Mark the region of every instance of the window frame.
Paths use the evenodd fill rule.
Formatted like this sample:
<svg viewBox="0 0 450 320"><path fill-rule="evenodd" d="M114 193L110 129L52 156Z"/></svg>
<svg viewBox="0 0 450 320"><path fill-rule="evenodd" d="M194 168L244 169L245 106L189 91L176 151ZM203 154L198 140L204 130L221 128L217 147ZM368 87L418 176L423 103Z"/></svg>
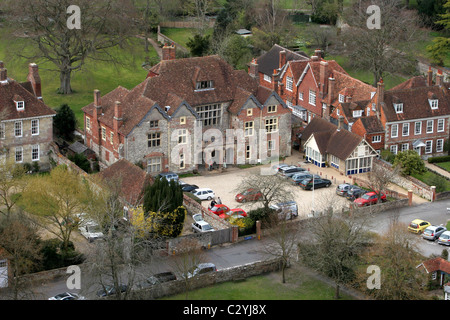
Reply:
<svg viewBox="0 0 450 320"><path fill-rule="evenodd" d="M397 138L398 136L398 124L392 124L391 127L391 138ZM394 127L395 129L395 136L394 133Z"/></svg>
<svg viewBox="0 0 450 320"><path fill-rule="evenodd" d="M436 142L436 152L443 152L444 150L444 139L437 139Z"/></svg>
<svg viewBox="0 0 450 320"><path fill-rule="evenodd" d="M437 132L444 132L445 130L445 119L438 119L437 122ZM440 126L442 127L440 130Z"/></svg>
<svg viewBox="0 0 450 320"><path fill-rule="evenodd" d="M426 129L426 133L433 133L434 129L434 121L432 120L427 120ZM431 124L431 128L429 131L429 124Z"/></svg>
<svg viewBox="0 0 450 320"><path fill-rule="evenodd" d="M410 135L410 123L403 123L402 126L402 136L405 137ZM407 128L407 131L405 135L405 132L405 128Z"/></svg>
<svg viewBox="0 0 450 320"><path fill-rule="evenodd" d="M14 137L19 138L23 136L23 121L15 121L14 124ZM17 127L17 125L20 125L20 128ZM20 131L20 134L17 133Z"/></svg>
<svg viewBox="0 0 450 320"><path fill-rule="evenodd" d="M31 158L32 162L39 161L40 161L40 148L39 144L35 144L37 145L32 145L31 148ZM37 157L38 158L34 158L35 151L37 152ZM36 146L37 150L37 151L35 149Z"/></svg>
<svg viewBox="0 0 450 320"><path fill-rule="evenodd" d="M294 82L292 77L288 77L287 75L286 80L286 90L290 91L291 93L293 90Z"/></svg>
<svg viewBox="0 0 450 320"><path fill-rule="evenodd" d="M161 144L161 132L151 132L147 134L147 147L150 148L159 147Z"/></svg>
<svg viewBox="0 0 450 320"><path fill-rule="evenodd" d="M432 153L433 141L434 140L428 140L426 141L425 142L426 146L425 147L425 154L430 154ZM428 143L430 143L430 146L428 146ZM429 151L427 151L428 149L429 147Z"/></svg>
<svg viewBox="0 0 450 320"><path fill-rule="evenodd" d="M419 135L422 134L422 121L416 121L414 125L415 129L414 128L415 134L415 135ZM418 125L419 123L419 127ZM418 129L420 130L417 130Z"/></svg>

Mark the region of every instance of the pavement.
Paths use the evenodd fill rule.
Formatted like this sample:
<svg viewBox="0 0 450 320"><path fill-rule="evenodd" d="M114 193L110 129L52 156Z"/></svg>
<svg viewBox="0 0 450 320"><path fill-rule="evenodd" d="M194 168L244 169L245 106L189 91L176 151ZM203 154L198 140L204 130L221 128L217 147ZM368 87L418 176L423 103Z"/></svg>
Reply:
<svg viewBox="0 0 450 320"><path fill-rule="evenodd" d="M429 161L424 161L425 165L428 169L432 170L440 174L448 179L450 179L450 173L447 171L438 166L428 162Z"/></svg>

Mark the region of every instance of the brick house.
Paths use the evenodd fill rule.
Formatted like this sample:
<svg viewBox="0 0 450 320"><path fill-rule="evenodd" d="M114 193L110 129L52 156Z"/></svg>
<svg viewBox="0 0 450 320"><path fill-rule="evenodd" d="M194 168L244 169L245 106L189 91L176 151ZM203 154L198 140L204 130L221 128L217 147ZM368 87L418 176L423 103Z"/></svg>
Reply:
<svg viewBox="0 0 450 320"><path fill-rule="evenodd" d="M417 266L417 269L425 271L429 276L431 281L441 287L450 280L450 262L446 260L441 257L435 257L437 258L430 259L423 262Z"/></svg>
<svg viewBox="0 0 450 320"><path fill-rule="evenodd" d="M150 69L147 78L140 84L130 90L120 87L102 96L97 89L94 93L94 102L83 108L85 124L85 144L96 153L102 166L108 166L123 158L133 163L141 163L149 173L156 174L163 171L186 172L204 168L215 163L233 164L232 160L245 158L245 164L252 161L257 148L248 145L250 138L245 145L232 138L231 146L226 132L231 129L241 129L243 133L264 128L268 131L266 135L278 132L280 139L280 155L286 156L291 154L290 110L276 93L259 85L256 80L243 71L234 70L231 66L218 56L197 57L182 59L175 59L175 47L166 45L163 49L163 58L161 62ZM260 159L258 153L255 159Z"/></svg>
<svg viewBox="0 0 450 320"><path fill-rule="evenodd" d="M29 66L29 71L26 82L20 83L15 80L8 77L7 70L4 66L3 62L0 62L0 154L18 163L32 163L37 162L42 170L47 170L50 166L48 154L50 148L50 144L53 140L53 118L57 113L43 102L41 90L41 82L38 71L38 66L32 62Z"/></svg>
<svg viewBox="0 0 450 320"><path fill-rule="evenodd" d="M450 89L444 85L442 73L438 73L434 85L433 83L431 69L426 77L415 77L387 91L384 90L384 83L380 81L377 87L377 92L367 107L376 112L370 113L376 115L381 122L385 130L385 144L384 148L390 150L393 154L410 149L416 151L424 158L444 154L444 144L449 139L450 127Z"/></svg>
<svg viewBox="0 0 450 320"><path fill-rule="evenodd" d="M376 152L364 138L343 128L343 118L339 118L339 125L337 126L326 120L319 117L314 117L302 133L302 148L305 152L306 160L311 162L317 166L322 167L329 165L345 175L350 175L372 171L373 158L377 156Z"/></svg>

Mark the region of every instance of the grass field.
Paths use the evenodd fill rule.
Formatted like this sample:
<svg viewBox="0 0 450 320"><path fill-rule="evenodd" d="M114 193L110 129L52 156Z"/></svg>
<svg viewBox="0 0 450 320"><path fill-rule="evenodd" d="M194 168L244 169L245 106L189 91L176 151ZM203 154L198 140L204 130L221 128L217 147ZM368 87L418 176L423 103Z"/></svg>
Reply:
<svg viewBox="0 0 450 320"><path fill-rule="evenodd" d="M186 43L189 41L189 38L193 38L195 34L196 30L197 29L191 28L161 28L161 33L168 37L174 41L187 49ZM214 29L210 28L206 30L206 35L212 35Z"/></svg>
<svg viewBox="0 0 450 320"><path fill-rule="evenodd" d="M449 172L450 172L450 161L448 162L435 163L435 165L436 165Z"/></svg>
<svg viewBox="0 0 450 320"><path fill-rule="evenodd" d="M286 270L286 284L281 284L281 272L276 272L252 277L242 281L221 283L216 285L191 291L188 295L188 300L333 300L335 289L327 284L313 278L308 274L294 266ZM182 300L186 298L185 293L165 298L164 300ZM348 300L353 300L351 296L343 294L341 299Z"/></svg>
<svg viewBox="0 0 450 320"><path fill-rule="evenodd" d="M3 28L0 32L0 60L4 61L5 65L8 70L8 76L20 82L25 82L28 71L28 63L35 62L39 64L39 73L41 78L44 102L49 106L53 108L57 108L62 104L67 103L74 111L80 126L78 127L83 128L83 115L80 109L93 101L93 93L94 89L99 89L103 95L120 86L131 89L144 80L147 73L141 66L145 60L145 56L156 57L157 55L156 51L150 46L150 52L146 55L142 41L136 38L130 39L129 44L132 50L116 48L112 51L114 57L122 63L119 66L109 62L88 60L81 71L73 73L72 84L73 93L69 95L63 95L56 93L59 86L59 76L58 72L53 72L49 69L55 69L55 66L49 62L29 61L23 58L19 58L14 55L14 49L26 44L27 39L21 39L15 44L11 51L11 42L5 39L8 30Z"/></svg>

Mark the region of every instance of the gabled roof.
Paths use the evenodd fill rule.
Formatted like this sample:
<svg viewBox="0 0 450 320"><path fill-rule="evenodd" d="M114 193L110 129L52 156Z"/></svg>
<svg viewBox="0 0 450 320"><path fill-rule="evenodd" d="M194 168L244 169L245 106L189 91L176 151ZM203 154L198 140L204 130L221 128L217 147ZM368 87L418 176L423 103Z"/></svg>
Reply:
<svg viewBox="0 0 450 320"><path fill-rule="evenodd" d="M286 62L297 60L309 60L310 58L303 52L294 52L279 45L275 44L270 50L256 59L258 64L258 71L262 73L267 75L272 76L274 69L279 69L280 51L286 51Z"/></svg>
<svg viewBox="0 0 450 320"><path fill-rule="evenodd" d="M111 183L120 183L120 195L129 205L138 205L142 200L142 193L147 185L153 183L153 180L151 176L143 170L125 159L121 159L99 173L98 174L101 178Z"/></svg>
<svg viewBox="0 0 450 320"><path fill-rule="evenodd" d="M448 274L450 274L450 262L446 260L445 261L442 257L438 257L436 258L424 261L423 263L418 266L419 267L423 266L427 273L431 273L437 271L442 271Z"/></svg>
<svg viewBox="0 0 450 320"><path fill-rule="evenodd" d="M378 118L377 116L370 116L368 117L362 117L358 118L355 122L360 121L368 134L375 133L383 133L385 132L383 126L381 122Z"/></svg>
<svg viewBox="0 0 450 320"><path fill-rule="evenodd" d="M0 84L0 120L7 120L22 119L46 116L52 116L56 114L56 112L45 104L33 94L20 84L9 77L7 82ZM17 111L15 101L24 101L26 107L21 111Z"/></svg>
<svg viewBox="0 0 450 320"><path fill-rule="evenodd" d="M409 89L419 87L423 87L427 86L427 79L423 76L415 76L396 86L391 89L392 90L398 90Z"/></svg>
<svg viewBox="0 0 450 320"><path fill-rule="evenodd" d="M372 93L376 93L376 88L359 80L352 77L346 73L343 73L335 68L333 71L333 76L335 80L335 90L334 88L335 96L331 98L333 103L337 99L340 93L346 96L351 96L351 101L355 102L365 100L370 100L372 97Z"/></svg>
<svg viewBox="0 0 450 320"><path fill-rule="evenodd" d="M424 86L398 90L390 90L385 92L382 107L388 122L426 118L440 116L450 116L450 90L443 86ZM438 109L431 109L429 101L430 96L438 100ZM403 113L396 113L394 107L394 103L403 103Z"/></svg>

